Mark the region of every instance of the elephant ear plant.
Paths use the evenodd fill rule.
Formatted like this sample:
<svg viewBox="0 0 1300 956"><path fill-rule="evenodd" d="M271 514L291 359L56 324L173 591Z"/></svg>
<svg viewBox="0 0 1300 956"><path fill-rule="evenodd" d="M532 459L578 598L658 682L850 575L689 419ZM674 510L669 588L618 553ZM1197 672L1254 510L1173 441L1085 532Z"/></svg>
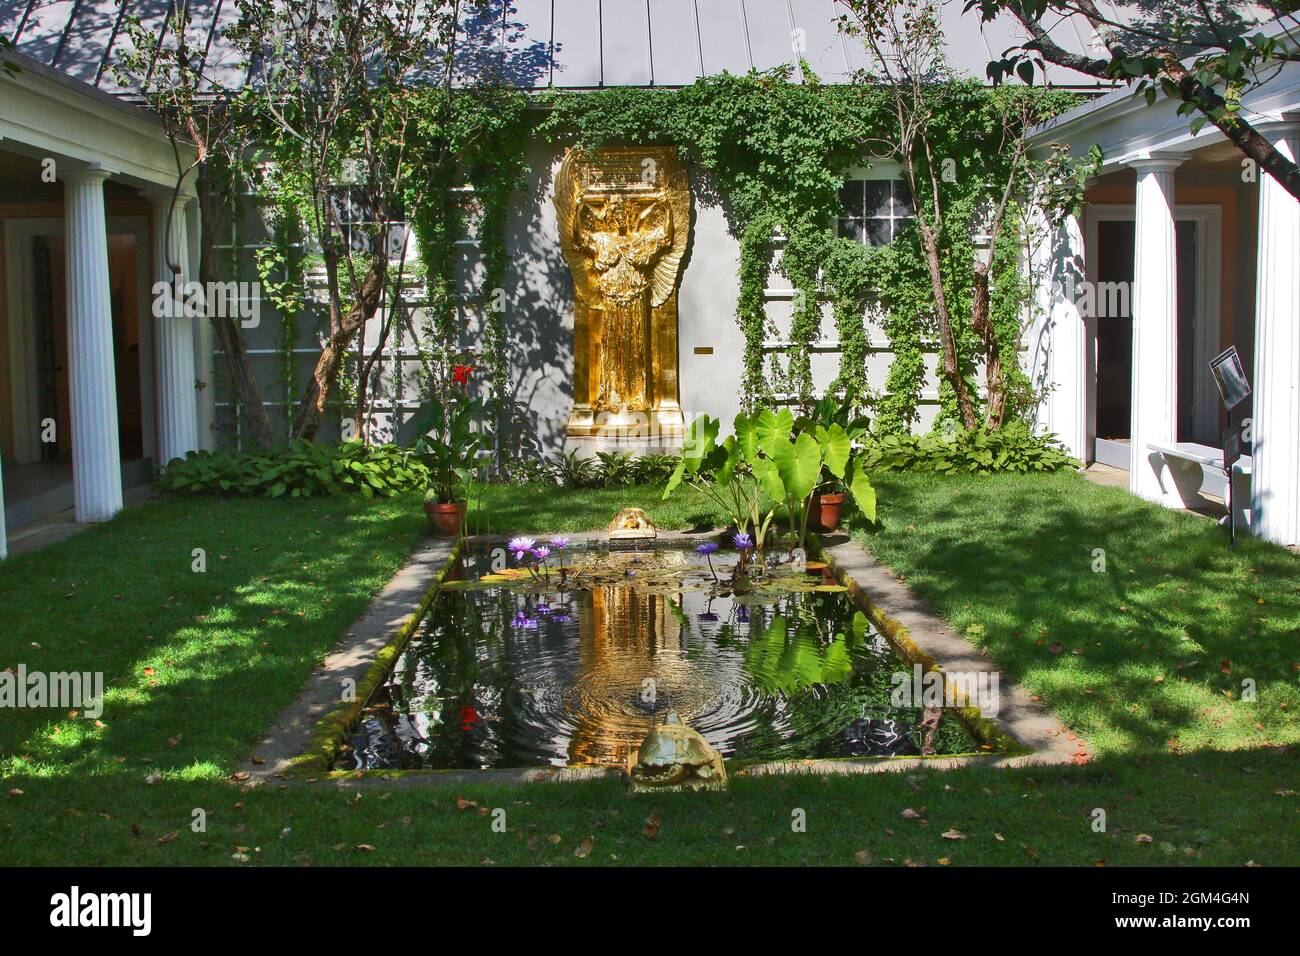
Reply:
<svg viewBox="0 0 1300 956"><path fill-rule="evenodd" d="M718 420L703 416L692 423L683 452L663 494L667 499L685 480L703 491L728 514L741 534L752 532L755 552L762 553L773 517L784 507L797 534L799 547L804 545L807 535L809 505L814 494L831 482L841 483L869 519L875 520L876 496L853 442L862 432L855 422L847 427L828 414L826 423L809 417L796 421L789 409L773 410L765 408L748 415L741 413L734 420L734 434L720 443L716 440L720 429Z"/></svg>

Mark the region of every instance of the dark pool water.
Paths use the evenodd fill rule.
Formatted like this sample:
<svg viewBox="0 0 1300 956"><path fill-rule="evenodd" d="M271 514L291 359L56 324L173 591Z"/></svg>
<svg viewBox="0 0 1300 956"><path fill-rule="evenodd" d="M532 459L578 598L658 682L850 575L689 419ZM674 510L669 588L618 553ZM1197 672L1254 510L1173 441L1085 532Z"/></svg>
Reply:
<svg viewBox="0 0 1300 956"><path fill-rule="evenodd" d="M563 585L554 561L545 578L524 577L485 586L475 579L492 571L492 556L480 553L467 559L466 582L442 593L385 684L372 699L336 767L343 768L469 768L596 765L621 767L647 733L673 708L727 757L766 759L919 754L921 710L891 706L891 676L908 668L841 591L809 589L834 583L778 566L754 592L730 579L735 553L714 555L717 580L703 559L691 552L661 549L641 554L569 550ZM979 747L953 717L945 718L933 742L938 753L970 753Z"/></svg>

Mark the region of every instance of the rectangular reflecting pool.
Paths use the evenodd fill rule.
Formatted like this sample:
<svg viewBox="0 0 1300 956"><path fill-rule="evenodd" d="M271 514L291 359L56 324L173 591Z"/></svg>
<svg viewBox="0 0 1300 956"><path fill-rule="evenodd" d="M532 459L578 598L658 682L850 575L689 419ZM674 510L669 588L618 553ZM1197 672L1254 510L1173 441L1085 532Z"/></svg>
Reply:
<svg viewBox="0 0 1300 956"><path fill-rule="evenodd" d="M981 748L951 712L893 705L894 676L911 670L831 577L799 566L800 557L778 552L765 568L739 573L737 551L700 554L690 547L657 547L634 551L569 546L541 560L528 556L523 564L503 549L471 551L462 559L460 579L448 582L341 750L335 769L453 769L554 766L624 766L628 756L671 709L727 757L754 760L973 753Z"/></svg>

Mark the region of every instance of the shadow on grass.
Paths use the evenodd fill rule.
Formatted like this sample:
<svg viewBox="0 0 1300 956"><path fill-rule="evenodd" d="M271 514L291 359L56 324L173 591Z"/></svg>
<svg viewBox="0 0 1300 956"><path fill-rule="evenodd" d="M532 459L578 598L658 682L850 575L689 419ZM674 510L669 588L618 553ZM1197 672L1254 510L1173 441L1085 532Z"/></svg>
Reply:
<svg viewBox="0 0 1300 956"><path fill-rule="evenodd" d="M1300 562L1284 549L1250 539L1230 551L1226 533L1209 520L1147 504L1119 489L1100 487L1071 475L941 479L916 475L880 475L881 525L874 531L857 524L855 534L975 643L988 648L994 659L1104 750L1152 751L1263 746L1300 740L1300 695L1295 688L1296 638L1300 631ZM1257 701L1243 701L1253 687Z"/></svg>
<svg viewBox="0 0 1300 956"><path fill-rule="evenodd" d="M310 501L193 499L164 500L129 512L70 541L14 561L0 570L0 616L8 623L0 640L0 666L49 671L103 672L106 689L104 711L98 722L47 709L9 711L0 727L0 755L8 772L63 773L71 770L214 773L245 756L265 728L405 559L423 524L417 500L374 502L335 498ZM194 550L202 549L206 569L198 572Z"/></svg>

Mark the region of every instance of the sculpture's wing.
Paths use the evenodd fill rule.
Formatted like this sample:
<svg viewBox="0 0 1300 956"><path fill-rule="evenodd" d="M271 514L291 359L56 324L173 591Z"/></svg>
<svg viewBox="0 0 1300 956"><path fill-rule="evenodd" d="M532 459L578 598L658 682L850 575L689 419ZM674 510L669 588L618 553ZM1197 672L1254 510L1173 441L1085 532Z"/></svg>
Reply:
<svg viewBox="0 0 1300 956"><path fill-rule="evenodd" d="M684 169L674 150L665 155L661 165L665 173L668 214L666 225L670 234L670 245L660 257L655 265L651 295L652 305L656 307L664 303L671 295L677 283L684 255L689 242L691 197L689 183Z"/></svg>
<svg viewBox="0 0 1300 956"><path fill-rule="evenodd" d="M582 158L579 150L571 149L566 151L557 176L554 194L554 201L562 251L574 277L575 296L588 306L599 306L599 295L595 288L595 277L591 260L582 248L580 241L580 198L577 177L577 167Z"/></svg>

